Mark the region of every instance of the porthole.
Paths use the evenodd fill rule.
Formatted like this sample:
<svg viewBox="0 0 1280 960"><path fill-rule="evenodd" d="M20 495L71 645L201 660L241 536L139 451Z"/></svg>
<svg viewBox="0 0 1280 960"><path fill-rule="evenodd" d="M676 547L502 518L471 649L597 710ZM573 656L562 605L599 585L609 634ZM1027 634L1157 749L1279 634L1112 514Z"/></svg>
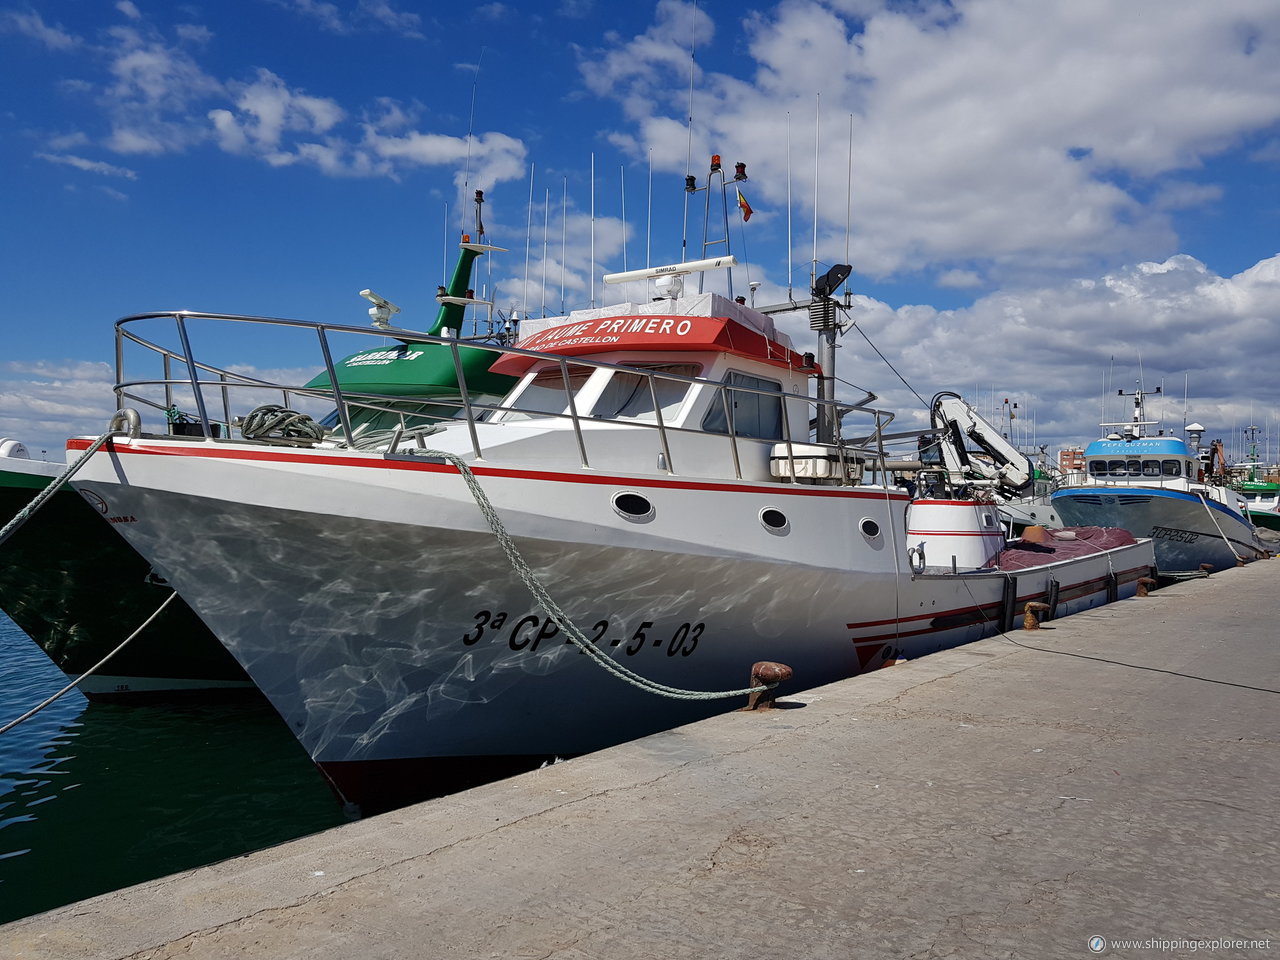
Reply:
<svg viewBox="0 0 1280 960"><path fill-rule="evenodd" d="M772 534L781 536L790 533L790 524L786 515L776 508L766 507L759 512L759 520L766 531Z"/></svg>
<svg viewBox="0 0 1280 960"><path fill-rule="evenodd" d="M876 521L870 518L862 518L859 523L859 529L866 538L873 539L879 537L880 533L880 526Z"/></svg>
<svg viewBox="0 0 1280 960"><path fill-rule="evenodd" d="M621 492L614 495L612 502L614 510L625 519L634 522L647 522L653 519L655 515L655 510L652 504L646 497L634 492Z"/></svg>

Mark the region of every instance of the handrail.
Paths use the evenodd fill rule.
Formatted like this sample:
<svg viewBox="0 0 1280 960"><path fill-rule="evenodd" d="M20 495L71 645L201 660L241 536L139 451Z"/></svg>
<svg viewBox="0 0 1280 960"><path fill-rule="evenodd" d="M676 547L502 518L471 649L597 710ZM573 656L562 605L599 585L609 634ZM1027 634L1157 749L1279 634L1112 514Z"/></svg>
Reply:
<svg viewBox="0 0 1280 960"><path fill-rule="evenodd" d="M874 427L868 435L851 440L837 433L835 445L842 476L848 476L848 456L854 455L861 461L886 461L885 442L918 435L918 430L899 435L885 433L895 414L867 406L875 397L870 393L856 404L701 378L634 365L549 354L485 341L433 336L399 328L386 329L265 317L186 311L167 311L132 315L116 321L117 396L150 406L158 404L134 392L147 387L162 387L170 407L175 386L191 389L206 438L213 436L203 390L214 386L221 392L223 412L229 427L233 419L230 392L244 388L279 391L288 403L291 395L333 402L345 444L354 445L356 439L349 411L354 408L399 415L400 427L395 438L397 445L406 428L405 416L415 416L406 401L460 410L468 428L475 457L485 455L475 426L479 416L494 411L520 411L518 395L510 406L476 402L469 389L460 356L460 348L484 350L500 355L522 356L559 366L565 398L564 412L526 411L534 417L569 420L584 468L589 466L588 447L570 376L570 364L590 370L609 369L645 378L652 406L653 419L626 419L615 422L642 429L656 429L667 470L675 472L669 433L708 433L699 427L672 427L663 416L656 380L713 388L720 399L735 477L743 478L739 435L729 391L765 397L781 405L781 438L752 437L752 441L785 443L792 476L796 473L791 420L797 402L819 413L828 408L840 418L856 411L874 418ZM189 321L215 321L315 331L330 383L322 388L283 384L207 364L193 358L187 328ZM352 394L341 389L330 345L333 335L392 338L406 345L448 344L458 385L458 397L419 397L379 394ZM125 379L125 342L161 356L165 375L160 379ZM174 322L182 346L179 352L133 330L136 323L163 319ZM174 377L170 365L176 359L186 367L188 378Z"/></svg>

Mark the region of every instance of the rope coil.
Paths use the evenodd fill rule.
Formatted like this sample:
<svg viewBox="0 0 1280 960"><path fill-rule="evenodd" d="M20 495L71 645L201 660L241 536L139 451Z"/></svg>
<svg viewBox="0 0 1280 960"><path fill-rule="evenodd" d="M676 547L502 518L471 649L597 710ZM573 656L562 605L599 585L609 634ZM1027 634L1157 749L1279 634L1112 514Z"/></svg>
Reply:
<svg viewBox="0 0 1280 960"><path fill-rule="evenodd" d="M275 404L269 404L255 408L243 418L240 427L243 438L251 440L264 440L296 446L307 446L324 439L324 428L306 414Z"/></svg>

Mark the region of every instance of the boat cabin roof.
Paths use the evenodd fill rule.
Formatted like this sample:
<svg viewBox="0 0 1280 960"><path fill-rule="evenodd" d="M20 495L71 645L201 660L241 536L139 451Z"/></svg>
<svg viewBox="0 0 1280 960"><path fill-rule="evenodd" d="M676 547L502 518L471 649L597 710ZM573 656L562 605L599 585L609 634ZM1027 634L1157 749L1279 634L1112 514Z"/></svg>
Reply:
<svg viewBox="0 0 1280 960"><path fill-rule="evenodd" d="M776 330L770 317L712 292L673 300L665 299L646 304L624 303L608 307L574 311L566 317L523 321L521 339L514 345L518 348L566 356L594 356L634 352L664 354L669 358L687 353L717 353L731 355L789 370L803 369L810 374L819 370L793 349L789 336ZM493 364L492 373L519 377L538 361L533 357L506 355Z"/></svg>
<svg viewBox="0 0 1280 960"><path fill-rule="evenodd" d="M1088 445L1085 451L1085 459L1094 458L1113 459L1151 457L1183 457L1196 458L1194 453L1183 440L1175 437L1140 437L1127 440L1113 440L1105 439L1094 441Z"/></svg>

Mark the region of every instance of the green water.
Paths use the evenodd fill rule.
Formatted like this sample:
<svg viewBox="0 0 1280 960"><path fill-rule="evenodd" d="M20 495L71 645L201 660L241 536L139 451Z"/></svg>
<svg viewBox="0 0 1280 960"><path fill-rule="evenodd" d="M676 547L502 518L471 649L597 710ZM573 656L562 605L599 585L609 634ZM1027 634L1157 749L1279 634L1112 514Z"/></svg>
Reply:
<svg viewBox="0 0 1280 960"><path fill-rule="evenodd" d="M274 845L345 822L340 806L294 737L266 702L175 707L91 704L74 691L29 721L0 736L0 922L6 922L104 892ZM0 614L0 725L22 714L66 683L38 647Z"/></svg>

